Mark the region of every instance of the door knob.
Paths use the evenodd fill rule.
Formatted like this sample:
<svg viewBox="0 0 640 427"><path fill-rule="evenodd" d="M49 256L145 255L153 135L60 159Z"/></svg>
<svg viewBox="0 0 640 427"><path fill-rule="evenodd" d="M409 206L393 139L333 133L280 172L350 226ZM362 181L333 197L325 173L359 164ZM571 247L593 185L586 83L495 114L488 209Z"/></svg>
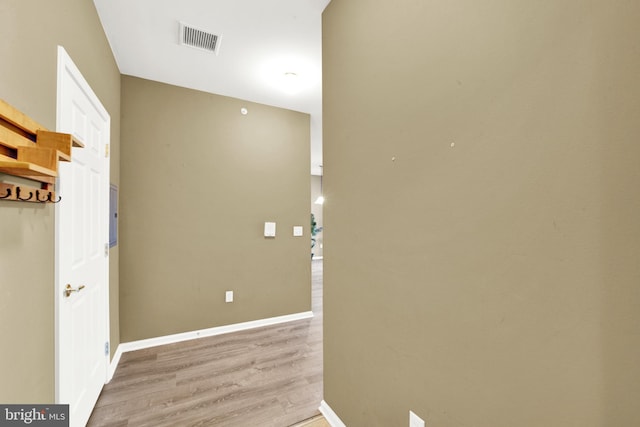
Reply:
<svg viewBox="0 0 640 427"><path fill-rule="evenodd" d="M77 288L74 289L70 284L67 284L66 289L65 287L64 293L66 297L70 297L71 293L74 292L79 292L86 287L84 286L86 285L81 285Z"/></svg>

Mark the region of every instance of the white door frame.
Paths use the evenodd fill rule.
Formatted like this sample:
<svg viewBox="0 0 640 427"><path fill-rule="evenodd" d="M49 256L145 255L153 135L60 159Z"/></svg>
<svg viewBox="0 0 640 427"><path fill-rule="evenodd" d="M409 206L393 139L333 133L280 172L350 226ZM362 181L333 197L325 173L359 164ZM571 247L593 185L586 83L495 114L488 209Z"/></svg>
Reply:
<svg viewBox="0 0 640 427"><path fill-rule="evenodd" d="M55 308L55 402L60 403L60 393L61 385L64 380L60 375L61 355L60 337L63 332L60 328L60 310L64 284L64 280L61 276L60 259L60 237L62 233L68 233L68 230L61 229L60 212L59 204L55 206L55 296L54 300ZM64 73L69 73L78 85L87 95L98 112L110 121L109 114L82 75L68 54L62 46L58 46L57 87L56 130L61 131L61 104L61 100L65 89L63 83ZM107 257L104 274L105 321L104 342L110 342L109 319L109 258ZM105 229L108 233L108 225L109 209L108 200L109 192L108 188L104 191L107 199L106 209L104 213ZM104 377L106 383L108 378L110 355L105 355L106 360ZM109 174L110 166L109 156L105 156L105 170ZM62 179L58 178L56 183L58 187ZM108 234L104 240L108 246Z"/></svg>

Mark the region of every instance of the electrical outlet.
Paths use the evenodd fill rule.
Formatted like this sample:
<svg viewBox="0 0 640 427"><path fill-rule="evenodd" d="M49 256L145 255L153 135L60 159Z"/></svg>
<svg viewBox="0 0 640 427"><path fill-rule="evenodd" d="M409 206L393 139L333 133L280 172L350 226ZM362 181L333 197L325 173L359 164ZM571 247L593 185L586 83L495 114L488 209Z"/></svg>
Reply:
<svg viewBox="0 0 640 427"><path fill-rule="evenodd" d="M412 411L410 411L409 414L409 420L410 422L409 427L425 427L425 421L418 416Z"/></svg>
<svg viewBox="0 0 640 427"><path fill-rule="evenodd" d="M229 303L232 302L233 302L234 294L233 296L233 291L226 291L225 296L225 302Z"/></svg>

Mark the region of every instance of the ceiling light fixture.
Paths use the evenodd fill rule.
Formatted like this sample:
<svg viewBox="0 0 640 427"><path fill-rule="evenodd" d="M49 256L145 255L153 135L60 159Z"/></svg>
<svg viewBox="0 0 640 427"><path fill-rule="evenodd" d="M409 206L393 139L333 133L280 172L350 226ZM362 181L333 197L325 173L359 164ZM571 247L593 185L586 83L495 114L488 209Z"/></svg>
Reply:
<svg viewBox="0 0 640 427"><path fill-rule="evenodd" d="M282 79L282 84L283 90L287 93L291 94L295 94L299 92L301 88L301 82L298 74L294 72L284 72Z"/></svg>
<svg viewBox="0 0 640 427"><path fill-rule="evenodd" d="M256 70L259 74L265 85L280 93L284 93L290 95L299 95L307 93L308 91L317 89L321 83L321 64L317 64L302 56L292 55L283 55L273 54L268 56Z"/></svg>

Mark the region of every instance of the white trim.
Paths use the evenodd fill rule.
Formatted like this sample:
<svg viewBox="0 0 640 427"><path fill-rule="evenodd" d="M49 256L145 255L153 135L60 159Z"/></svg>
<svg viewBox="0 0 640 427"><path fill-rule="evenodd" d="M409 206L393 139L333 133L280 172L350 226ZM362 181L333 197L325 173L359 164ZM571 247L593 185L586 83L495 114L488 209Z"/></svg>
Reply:
<svg viewBox="0 0 640 427"><path fill-rule="evenodd" d="M123 353L138 350L195 339L219 335L283 323L299 320L308 319L313 317L313 311L299 313L245 322L182 333L153 338L129 342L120 344L116 353L119 351Z"/></svg>
<svg viewBox="0 0 640 427"><path fill-rule="evenodd" d="M322 400L320 405L319 410L331 426L332 427L346 427L346 424L344 424L327 403L326 401Z"/></svg>
<svg viewBox="0 0 640 427"><path fill-rule="evenodd" d="M315 256L314 255L313 260L323 260L323 256Z"/></svg>
<svg viewBox="0 0 640 427"><path fill-rule="evenodd" d="M113 359L111 359L108 369L108 374L106 383L108 383L112 380L120 360L123 353L122 349L123 348L119 345L114 354Z"/></svg>

